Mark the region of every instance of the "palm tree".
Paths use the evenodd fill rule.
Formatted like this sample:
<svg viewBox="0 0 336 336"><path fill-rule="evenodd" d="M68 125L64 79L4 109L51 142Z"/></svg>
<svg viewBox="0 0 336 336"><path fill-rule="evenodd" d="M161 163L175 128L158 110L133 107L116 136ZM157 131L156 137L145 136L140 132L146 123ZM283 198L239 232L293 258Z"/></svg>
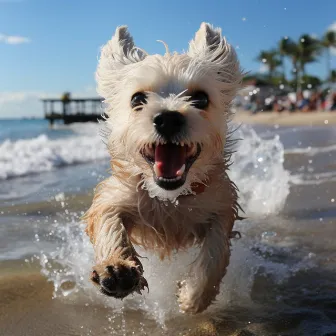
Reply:
<svg viewBox="0 0 336 336"><path fill-rule="evenodd" d="M331 70L330 75L330 77L329 78L331 83L336 83L336 70Z"/></svg>
<svg viewBox="0 0 336 336"><path fill-rule="evenodd" d="M327 31L322 38L321 43L322 47L324 48L326 52L327 68L327 80L328 82L331 78L330 62L331 56L331 52L330 52L332 47L336 47L336 32L334 31Z"/></svg>
<svg viewBox="0 0 336 336"><path fill-rule="evenodd" d="M307 34L303 34L299 39L298 45L299 53L299 58L298 60L300 68L300 75L302 76L306 75L305 70L305 64L317 61L317 58L320 54L321 48L319 40Z"/></svg>
<svg viewBox="0 0 336 336"><path fill-rule="evenodd" d="M274 49L267 51L264 50L260 52L260 53L257 58L257 60L262 62L263 64L267 65L268 69L269 81L271 82L274 76L274 73L277 68L281 65L281 60L279 59L279 55L277 51Z"/></svg>
<svg viewBox="0 0 336 336"><path fill-rule="evenodd" d="M298 83L299 81L299 74L298 63L300 55L298 44L297 44L291 39L287 37L280 40L279 44L279 48L280 54L284 55L290 58L290 59L292 63L292 73L294 74L295 78L295 82Z"/></svg>
<svg viewBox="0 0 336 336"><path fill-rule="evenodd" d="M315 62L320 52L320 44L318 40L307 34L303 34L299 39L297 43L290 39L288 39L285 45L285 49L286 55L290 57L293 67L293 71L297 88L297 92L301 90L301 77L305 75L305 67L307 63Z"/></svg>
<svg viewBox="0 0 336 336"><path fill-rule="evenodd" d="M288 50L289 52L288 46L289 48L290 39L287 37L285 37L281 39L278 44L279 54L281 58L282 67L283 73L283 81L286 82L286 72L285 61L285 57L288 56Z"/></svg>

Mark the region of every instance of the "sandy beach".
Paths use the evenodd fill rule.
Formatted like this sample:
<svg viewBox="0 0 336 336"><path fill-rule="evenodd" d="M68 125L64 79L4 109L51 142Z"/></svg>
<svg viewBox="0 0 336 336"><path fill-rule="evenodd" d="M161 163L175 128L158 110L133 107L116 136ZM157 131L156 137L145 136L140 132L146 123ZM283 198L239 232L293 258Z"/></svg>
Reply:
<svg viewBox="0 0 336 336"><path fill-rule="evenodd" d="M236 115L235 113L234 121L238 123L255 124L273 125L286 126L317 126L332 125L336 125L336 112L326 112L322 111L312 112L296 112L292 113L288 112L260 112L254 115L253 115L248 111L237 110Z"/></svg>

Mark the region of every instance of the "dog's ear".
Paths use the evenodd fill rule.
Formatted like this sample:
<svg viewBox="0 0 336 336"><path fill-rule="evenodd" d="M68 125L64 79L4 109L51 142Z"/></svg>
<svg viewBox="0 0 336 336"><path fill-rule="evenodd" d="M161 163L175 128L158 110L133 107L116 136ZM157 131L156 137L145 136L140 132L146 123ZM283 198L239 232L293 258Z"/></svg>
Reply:
<svg viewBox="0 0 336 336"><path fill-rule="evenodd" d="M116 30L114 35L110 41L102 48L100 61L108 60L111 62L117 62L114 64L116 67L129 64L138 62L142 60L146 57L146 53L141 49L135 46L133 39L128 30L127 26L119 26Z"/></svg>
<svg viewBox="0 0 336 336"><path fill-rule="evenodd" d="M233 47L226 41L225 37L222 36L220 28L215 28L208 23L203 22L200 27L200 29L196 32L195 37L190 43L189 46L188 55L195 60L195 64L207 63L209 69L213 68L217 75L217 80L222 83L231 85L233 90L232 93L239 87L242 79L242 73L236 53Z"/></svg>
<svg viewBox="0 0 336 336"><path fill-rule="evenodd" d="M203 22L200 27L200 29L196 32L195 37L190 43L189 48L189 55L194 57L200 54L208 53L217 49L221 43L222 39L221 32L221 28L215 28L208 23Z"/></svg>
<svg viewBox="0 0 336 336"><path fill-rule="evenodd" d="M215 28L208 23L203 22L200 27L200 29L196 32L195 37L192 41L190 41L188 54L194 58L201 58L208 61L219 63L228 57L237 59L235 52L231 46L222 35L220 28Z"/></svg>
<svg viewBox="0 0 336 336"><path fill-rule="evenodd" d="M128 65L142 61L147 56L146 52L134 45L134 42L132 37L128 31L127 26L121 26L117 28L115 33L111 40L102 48L97 70L96 75L97 87L97 91L100 96L106 99L109 97L113 96L118 82L119 84L122 74L122 69Z"/></svg>

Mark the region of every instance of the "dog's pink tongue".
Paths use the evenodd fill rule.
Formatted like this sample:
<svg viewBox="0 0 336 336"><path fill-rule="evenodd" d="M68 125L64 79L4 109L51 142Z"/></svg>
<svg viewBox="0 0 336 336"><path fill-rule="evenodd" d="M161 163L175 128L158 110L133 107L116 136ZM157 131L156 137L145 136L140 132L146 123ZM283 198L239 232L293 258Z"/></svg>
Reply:
<svg viewBox="0 0 336 336"><path fill-rule="evenodd" d="M156 172L158 177L169 177L173 178L179 175L180 168L185 164L186 158L186 146L182 146L171 144L166 144L164 145L157 145L155 149L155 158Z"/></svg>

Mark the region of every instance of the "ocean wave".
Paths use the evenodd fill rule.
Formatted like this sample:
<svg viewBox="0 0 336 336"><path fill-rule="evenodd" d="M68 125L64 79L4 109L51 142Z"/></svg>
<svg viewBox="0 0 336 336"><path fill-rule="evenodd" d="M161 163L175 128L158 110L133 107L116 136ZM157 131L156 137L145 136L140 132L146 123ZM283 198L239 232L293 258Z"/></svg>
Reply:
<svg viewBox="0 0 336 336"><path fill-rule="evenodd" d="M297 148L287 149L285 152L285 154L300 154L309 156L313 156L317 154L326 153L333 152L331 151L336 151L336 145L328 145L330 146L320 147L311 147L311 146L303 148Z"/></svg>
<svg viewBox="0 0 336 336"><path fill-rule="evenodd" d="M328 183L335 182L336 180L336 172L331 171L333 172L328 172L312 174L303 174L291 175L290 178L290 183L294 185L319 185L324 183Z"/></svg>
<svg viewBox="0 0 336 336"><path fill-rule="evenodd" d="M53 126L55 130L69 130L78 135L87 135L89 136L96 135L100 132L105 131L106 129L104 122L99 121L98 123L91 122L79 123L75 123L67 125L61 124L56 124Z"/></svg>
<svg viewBox="0 0 336 336"><path fill-rule="evenodd" d="M283 168L284 154L284 148L277 135L272 139L263 139L249 126L242 126L235 134L236 138L244 139L237 143L233 157L233 163L229 174L239 187L241 202L247 213L267 214L279 211L282 207L289 192L289 172ZM84 124L71 126L74 131L80 135L60 139L52 140L45 135L41 135L33 139L13 141L7 140L0 145L0 179L5 179L49 171L59 167L108 159L108 152L98 131L97 125Z"/></svg>
<svg viewBox="0 0 336 336"><path fill-rule="evenodd" d="M53 169L64 166L101 160L108 158L108 152L100 136L99 135L83 136L83 135L54 140L49 139L46 135L43 134L35 138L27 140L20 140L16 141L6 140L0 144L0 179L5 179L53 170Z"/></svg>

